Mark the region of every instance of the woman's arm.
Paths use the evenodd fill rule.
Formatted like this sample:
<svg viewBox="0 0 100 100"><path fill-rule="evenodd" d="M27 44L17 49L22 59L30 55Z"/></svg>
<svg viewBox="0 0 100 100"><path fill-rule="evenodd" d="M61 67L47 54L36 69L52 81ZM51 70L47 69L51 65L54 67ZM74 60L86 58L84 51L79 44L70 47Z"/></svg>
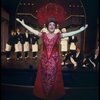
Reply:
<svg viewBox="0 0 100 100"><path fill-rule="evenodd" d="M34 29L24 23L24 20L22 20L22 21L17 18L16 21L19 21L17 22L21 23L22 27L23 26L28 30L35 35L40 36L41 36L42 33L37 30Z"/></svg>
<svg viewBox="0 0 100 100"><path fill-rule="evenodd" d="M85 30L88 26L87 23L86 25L75 31L68 32L66 33L62 33L61 36L63 38L67 37L72 36L81 32Z"/></svg>

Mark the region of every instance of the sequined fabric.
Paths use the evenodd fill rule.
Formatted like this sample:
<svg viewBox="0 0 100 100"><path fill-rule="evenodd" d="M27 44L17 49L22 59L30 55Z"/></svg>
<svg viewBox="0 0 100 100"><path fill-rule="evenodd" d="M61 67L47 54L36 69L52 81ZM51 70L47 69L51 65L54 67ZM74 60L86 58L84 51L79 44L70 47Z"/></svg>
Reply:
<svg viewBox="0 0 100 100"><path fill-rule="evenodd" d="M43 42L43 49L41 53L41 56L38 69L37 75L35 83L34 94L39 97L42 98L47 99L45 98L49 99L47 98L51 99L49 98L53 99L58 98L60 96L64 95L64 87L62 77L61 66L60 62L61 64L60 58L59 49L60 33L56 34L52 39L49 39L46 34L47 33L42 33L42 37L41 38Z"/></svg>

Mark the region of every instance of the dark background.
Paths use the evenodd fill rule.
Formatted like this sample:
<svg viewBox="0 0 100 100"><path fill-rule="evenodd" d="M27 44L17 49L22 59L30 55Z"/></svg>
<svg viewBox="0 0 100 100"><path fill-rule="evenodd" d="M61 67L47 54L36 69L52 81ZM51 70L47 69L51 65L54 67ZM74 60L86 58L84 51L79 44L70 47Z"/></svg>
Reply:
<svg viewBox="0 0 100 100"><path fill-rule="evenodd" d="M86 41L85 42L86 42L86 47L88 47L88 51L90 51L96 48L96 42L97 42L97 27L99 27L97 25L100 23L98 21L99 20L99 13L98 12L99 12L98 6L99 7L99 1L98 0L81 0L83 4L83 6L84 6L86 13L86 22L88 23L89 26L88 26L87 32L88 33L86 37L86 39L85 39ZM15 24L15 18L16 18L16 9L20 1L20 0L1 0L1 7L4 8L9 14L10 15L9 26L10 26L9 29L11 29L14 28L14 24ZM42 1L40 0L40 2L45 3L45 1L50 2L54 1L54 0L42 0ZM37 2L39 2L39 0L38 1L36 0ZM74 2L74 0L73 1ZM58 1L59 1L59 0ZM97 23L98 23L98 24Z"/></svg>

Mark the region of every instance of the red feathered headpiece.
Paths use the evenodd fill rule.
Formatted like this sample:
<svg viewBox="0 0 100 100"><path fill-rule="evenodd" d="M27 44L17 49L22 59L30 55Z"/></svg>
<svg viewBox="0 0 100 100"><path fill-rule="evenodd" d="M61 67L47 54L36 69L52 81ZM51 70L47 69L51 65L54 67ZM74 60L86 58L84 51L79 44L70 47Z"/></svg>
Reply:
<svg viewBox="0 0 100 100"><path fill-rule="evenodd" d="M42 7L38 9L37 15L38 21L40 25L46 24L48 21L48 19L52 18L56 18L55 19L58 24L60 24L64 22L66 17L66 13L63 8L63 7L55 3L48 3L47 5L43 6Z"/></svg>

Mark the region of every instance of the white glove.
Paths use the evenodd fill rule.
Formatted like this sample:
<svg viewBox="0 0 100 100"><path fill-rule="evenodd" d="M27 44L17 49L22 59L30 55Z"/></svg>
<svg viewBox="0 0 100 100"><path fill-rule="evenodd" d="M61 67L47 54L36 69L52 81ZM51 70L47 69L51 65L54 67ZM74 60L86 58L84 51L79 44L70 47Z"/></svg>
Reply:
<svg viewBox="0 0 100 100"><path fill-rule="evenodd" d="M19 18L16 18L16 22L17 21L23 24L24 24L24 20L22 18L22 22Z"/></svg>
<svg viewBox="0 0 100 100"><path fill-rule="evenodd" d="M86 25L80 28L80 30L85 30L88 26L88 24L86 24Z"/></svg>

